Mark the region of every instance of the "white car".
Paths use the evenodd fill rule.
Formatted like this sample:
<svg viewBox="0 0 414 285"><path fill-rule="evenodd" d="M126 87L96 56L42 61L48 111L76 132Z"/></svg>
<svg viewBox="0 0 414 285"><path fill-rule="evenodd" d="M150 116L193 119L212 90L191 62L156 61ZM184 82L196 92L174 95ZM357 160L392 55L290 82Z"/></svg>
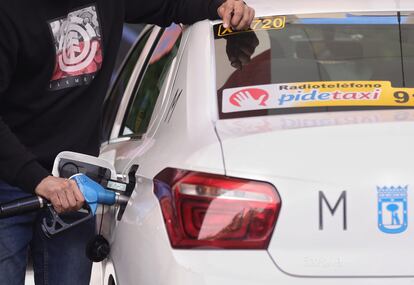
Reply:
<svg viewBox="0 0 414 285"><path fill-rule="evenodd" d="M173 25L166 29L148 25L129 56L107 100L104 112L104 141L100 157L113 167L117 178L133 185L126 192L130 199L125 209L114 207L106 210L100 230L112 246L109 257L95 267L99 284L187 285L362 284L414 284L414 0L338 1L291 0L287 1L253 0L247 2L256 9L257 17L248 31L225 30L220 22L203 21L188 27ZM79 157L80 161L93 164L93 160Z"/></svg>

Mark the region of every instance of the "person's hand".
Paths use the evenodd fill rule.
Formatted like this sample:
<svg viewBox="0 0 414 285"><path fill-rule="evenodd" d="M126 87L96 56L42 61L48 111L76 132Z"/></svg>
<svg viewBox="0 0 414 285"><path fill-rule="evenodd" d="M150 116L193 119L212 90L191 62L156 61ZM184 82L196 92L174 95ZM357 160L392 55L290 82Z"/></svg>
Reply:
<svg viewBox="0 0 414 285"><path fill-rule="evenodd" d="M51 176L48 176L42 180L36 188L35 193L51 202L55 210L59 213L75 211L79 210L83 205L85 200L75 181Z"/></svg>
<svg viewBox="0 0 414 285"><path fill-rule="evenodd" d="M223 27L226 28L231 27L237 30L241 30L249 28L254 18L255 14L254 9L245 4L242 0L226 0L218 9L217 11L219 15L223 20Z"/></svg>

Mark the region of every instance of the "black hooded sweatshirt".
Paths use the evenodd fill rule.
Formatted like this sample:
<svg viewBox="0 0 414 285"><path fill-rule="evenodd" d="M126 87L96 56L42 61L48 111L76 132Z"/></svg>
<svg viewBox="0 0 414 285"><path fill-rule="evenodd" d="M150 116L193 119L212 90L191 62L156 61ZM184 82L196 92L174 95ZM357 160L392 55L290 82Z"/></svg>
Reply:
<svg viewBox="0 0 414 285"><path fill-rule="evenodd" d="M122 35L123 22L146 23L169 26L172 22L190 24L203 19L218 19L217 9L225 0L29 0L1 0L0 5L0 179L29 192L33 192L38 183L50 173L54 159L60 151L73 151L98 156L101 117L103 101L107 90Z"/></svg>

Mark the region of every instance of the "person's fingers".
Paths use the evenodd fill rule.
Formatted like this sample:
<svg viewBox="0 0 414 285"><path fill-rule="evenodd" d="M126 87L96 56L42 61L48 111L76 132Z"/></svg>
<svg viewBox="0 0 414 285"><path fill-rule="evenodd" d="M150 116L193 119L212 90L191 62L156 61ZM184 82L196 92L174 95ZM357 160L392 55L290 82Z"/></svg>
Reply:
<svg viewBox="0 0 414 285"><path fill-rule="evenodd" d="M219 16L223 19L224 18L225 6L227 4L224 4L220 6L217 11Z"/></svg>
<svg viewBox="0 0 414 285"><path fill-rule="evenodd" d="M54 195L50 198L50 202L52 203L53 207L56 211L56 212L61 213L63 212L63 210L60 200L57 195L58 194Z"/></svg>
<svg viewBox="0 0 414 285"><path fill-rule="evenodd" d="M232 16L234 7L234 2L232 1L228 1L230 2L225 2L225 4L223 6L222 18L223 20L223 27L226 28L230 27L231 21Z"/></svg>
<svg viewBox="0 0 414 285"><path fill-rule="evenodd" d="M77 210L81 208L84 202L83 196L76 184L73 180L69 181L66 179L50 176L44 179L36 186L35 191L36 194L50 201L57 212L59 213Z"/></svg>
<svg viewBox="0 0 414 285"><path fill-rule="evenodd" d="M245 6L248 7L241 1L235 1L234 3L233 10L233 14L231 18L231 26L237 29L239 29L238 27L240 26L241 22L242 19L244 18Z"/></svg>
<svg viewBox="0 0 414 285"><path fill-rule="evenodd" d="M66 194L65 192L59 192L58 194L57 192L58 198L60 201L62 207L65 212L68 211L69 211L69 203L67 199Z"/></svg>
<svg viewBox="0 0 414 285"><path fill-rule="evenodd" d="M71 180L70 183L71 183L72 193L74 194L76 201L78 210L79 209L83 206L83 205L85 201L83 194L82 194L77 185L75 181Z"/></svg>
<svg viewBox="0 0 414 285"><path fill-rule="evenodd" d="M82 208L85 203L86 202L82 201L76 200L76 210L78 210Z"/></svg>
<svg viewBox="0 0 414 285"><path fill-rule="evenodd" d="M77 207L77 202L74 194L71 188L69 186L66 191L66 196L70 209L70 210L74 211L78 210Z"/></svg>
<svg viewBox="0 0 414 285"><path fill-rule="evenodd" d="M75 195L76 201L78 201L82 203L82 205L85 201L85 198L82 193L79 189L78 185L75 181L71 180L70 183L71 183L71 187L73 190L73 194Z"/></svg>
<svg viewBox="0 0 414 285"><path fill-rule="evenodd" d="M242 18L239 21L238 25L236 26L236 30L240 30L247 29L250 25L251 21L250 20L250 10L248 6L243 4Z"/></svg>
<svg viewBox="0 0 414 285"><path fill-rule="evenodd" d="M250 26L254 19L255 15L255 10L253 8L249 7L249 26Z"/></svg>

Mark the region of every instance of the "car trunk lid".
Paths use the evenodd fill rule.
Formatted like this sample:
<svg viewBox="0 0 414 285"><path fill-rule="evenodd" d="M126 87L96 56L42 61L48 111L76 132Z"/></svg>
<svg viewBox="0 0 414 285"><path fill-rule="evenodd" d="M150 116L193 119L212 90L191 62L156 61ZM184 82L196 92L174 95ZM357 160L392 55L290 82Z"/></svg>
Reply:
<svg viewBox="0 0 414 285"><path fill-rule="evenodd" d="M286 273L299 276L414 276L414 268L409 261L414 254L414 240L412 236L410 206L414 197L411 193L414 182L414 153L412 149L414 142L414 112L410 110L390 110L386 111L339 112L259 117L217 121L217 131L222 143L227 175L271 182L277 189L282 199L282 208L268 250L277 267Z"/></svg>

